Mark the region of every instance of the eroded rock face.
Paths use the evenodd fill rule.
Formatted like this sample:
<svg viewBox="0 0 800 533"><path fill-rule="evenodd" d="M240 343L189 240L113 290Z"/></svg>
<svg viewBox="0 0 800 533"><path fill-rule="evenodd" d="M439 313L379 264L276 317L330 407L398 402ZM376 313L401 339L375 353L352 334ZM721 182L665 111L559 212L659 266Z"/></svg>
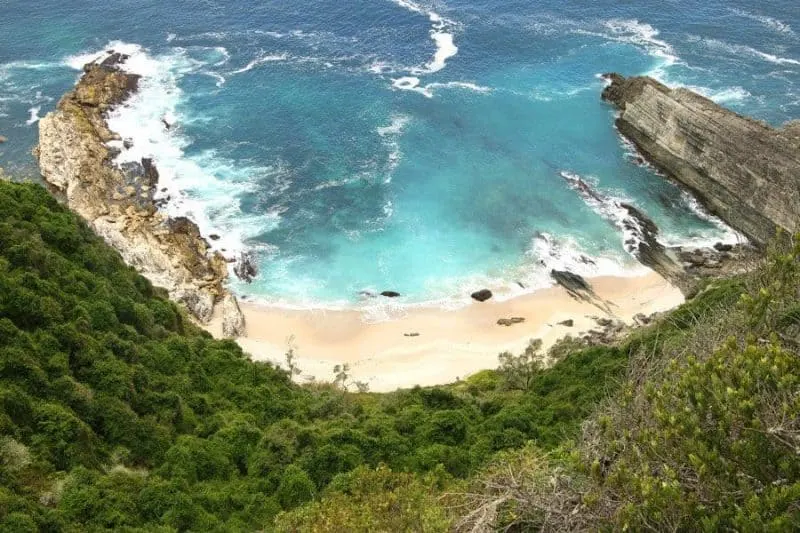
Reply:
<svg viewBox="0 0 800 533"><path fill-rule="evenodd" d="M759 246L763 246L774 237L779 227L793 234L800 229L800 128L795 122L778 129L734 113L701 96L686 89L671 89L653 79L644 77L625 78L617 74L606 75L611 84L603 91L603 98L617 106L621 112L616 122L619 131L633 142L650 162L693 191L708 209Z"/></svg>
<svg viewBox="0 0 800 533"><path fill-rule="evenodd" d="M119 137L107 128L105 113L124 101L138 88L139 77L123 71L119 66L127 59L124 55L113 53L100 64L90 64L84 67L84 74L74 90L64 96L55 109L39 122L39 144L34 153L38 157L41 174L49 185L66 200L67 204L87 221L95 232L121 253L125 261L156 285L166 288L173 299L181 303L201 322L209 322L216 305L230 296L223 285L227 277L227 266L223 256L211 251L194 223L185 218L171 219L159 211L153 199L158 181L158 172L153 161L148 159L119 169L112 162L114 154L106 143Z"/></svg>

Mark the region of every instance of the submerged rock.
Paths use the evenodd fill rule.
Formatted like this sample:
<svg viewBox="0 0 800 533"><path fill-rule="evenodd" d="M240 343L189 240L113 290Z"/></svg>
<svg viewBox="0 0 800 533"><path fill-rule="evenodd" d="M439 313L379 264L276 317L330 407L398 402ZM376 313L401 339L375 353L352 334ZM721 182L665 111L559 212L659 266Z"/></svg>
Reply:
<svg viewBox="0 0 800 533"><path fill-rule="evenodd" d="M491 291L487 289L482 289L471 294L471 297L475 300L479 302L483 302L489 300L493 295Z"/></svg>
<svg viewBox="0 0 800 533"><path fill-rule="evenodd" d="M390 298L396 298L401 296L401 294L397 292L393 291L384 291L380 293L381 295L382 296Z"/></svg>

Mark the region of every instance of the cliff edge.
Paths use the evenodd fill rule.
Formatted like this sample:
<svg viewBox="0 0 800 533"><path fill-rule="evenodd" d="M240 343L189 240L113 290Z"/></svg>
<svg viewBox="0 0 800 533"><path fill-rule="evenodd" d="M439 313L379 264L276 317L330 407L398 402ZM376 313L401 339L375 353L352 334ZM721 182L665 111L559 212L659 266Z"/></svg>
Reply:
<svg viewBox="0 0 800 533"><path fill-rule="evenodd" d="M113 161L116 153L107 143L120 138L106 126L106 113L129 98L138 88L139 76L124 71L125 55L111 52L104 61L87 64L75 89L64 96L53 111L39 122L39 146L33 151L38 159L41 173L46 182L66 199L68 206L84 218L98 235L120 252L125 261L156 285L166 288L173 300L184 305L193 316L203 323L209 323L218 305L223 316L223 334L233 337L244 333L244 319L233 295L226 290L227 266L224 257L211 251L196 225L187 218L171 218L159 211L154 196L157 189L158 171L152 159L142 159L139 163L116 166Z"/></svg>
<svg viewBox="0 0 800 533"><path fill-rule="evenodd" d="M672 89L651 78L645 77L626 78L618 74L607 74L610 85L603 91L603 98L621 109L616 124L620 133L632 141L649 161L695 193L708 209L757 245L763 246L774 237L779 227L793 234L800 230L800 126L796 121L777 129L730 111L702 96L683 88Z"/></svg>

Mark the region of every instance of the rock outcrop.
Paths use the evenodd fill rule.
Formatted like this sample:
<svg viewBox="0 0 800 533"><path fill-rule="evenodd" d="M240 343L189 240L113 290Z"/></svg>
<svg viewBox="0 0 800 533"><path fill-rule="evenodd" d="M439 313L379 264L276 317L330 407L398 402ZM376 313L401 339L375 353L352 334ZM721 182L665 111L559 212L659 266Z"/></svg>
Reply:
<svg viewBox="0 0 800 533"><path fill-rule="evenodd" d="M621 109L616 124L620 133L632 141L648 161L691 190L708 209L760 247L774 238L778 227L792 233L800 231L800 126L796 121L777 129L727 110L706 98L684 88L671 89L657 81L646 77L625 78L617 74L610 74L605 77L612 83L603 91L603 98Z"/></svg>
<svg viewBox="0 0 800 533"><path fill-rule="evenodd" d="M216 305L222 303L223 320L231 333L242 334L245 322L234 297L223 287L228 275L225 257L212 252L193 221L185 218L170 218L158 210L154 196L157 190L158 172L153 161L148 159L118 167L112 162L116 153L107 143L120 138L108 129L105 117L107 112L123 102L138 89L139 76L124 71L122 66L128 57L112 52L103 62L85 65L82 77L75 88L61 99L56 109L39 122L39 146L34 150L43 178L68 205L85 219L95 232L121 253L125 261L156 285L167 289L172 299L182 304L202 323L210 322Z"/></svg>

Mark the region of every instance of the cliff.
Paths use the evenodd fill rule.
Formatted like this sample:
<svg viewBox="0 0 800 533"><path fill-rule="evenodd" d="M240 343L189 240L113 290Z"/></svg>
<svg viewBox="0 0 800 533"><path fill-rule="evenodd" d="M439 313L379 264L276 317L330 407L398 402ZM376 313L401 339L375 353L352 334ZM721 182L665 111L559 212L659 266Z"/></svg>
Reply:
<svg viewBox="0 0 800 533"><path fill-rule="evenodd" d="M184 305L195 318L204 323L210 321L216 307L220 306L227 337L244 333L244 319L233 296L223 287L227 277L227 263L219 253L212 253L195 224L187 218L171 218L159 211L154 196L157 190L158 170L152 160L142 159L140 163L117 166L112 162L116 152L106 143L120 138L106 126L105 114L114 107L121 104L138 89L139 77L121 69L127 57L113 52L106 60L84 66L84 73L74 90L64 95L55 110L42 119L39 126L39 144L35 151L43 178L58 193L64 197L68 206L84 218L98 235L120 252L124 259L154 284L166 288L172 299Z"/></svg>
<svg viewBox="0 0 800 533"><path fill-rule="evenodd" d="M778 227L792 233L800 231L800 126L796 121L778 129L727 110L708 99L686 89L671 89L655 80L645 77L625 78L617 74L609 74L610 85L603 91L603 98L621 109L616 124L621 134L631 140L648 160L678 182L692 190L709 210L746 236L755 244L762 246L774 238Z"/></svg>

